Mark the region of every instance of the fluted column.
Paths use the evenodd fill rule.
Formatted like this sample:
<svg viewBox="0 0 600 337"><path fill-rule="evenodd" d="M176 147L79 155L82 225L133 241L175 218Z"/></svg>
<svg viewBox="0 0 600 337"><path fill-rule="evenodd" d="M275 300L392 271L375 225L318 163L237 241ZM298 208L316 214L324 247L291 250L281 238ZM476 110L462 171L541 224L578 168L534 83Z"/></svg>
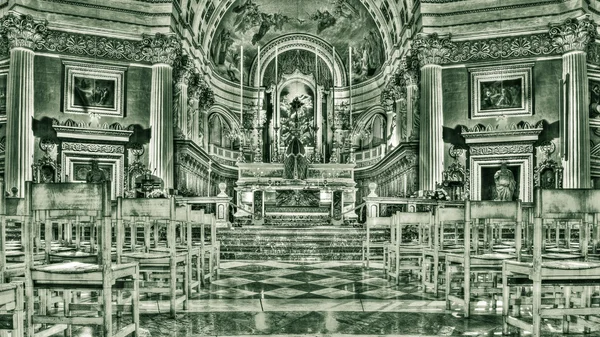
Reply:
<svg viewBox="0 0 600 337"><path fill-rule="evenodd" d="M420 119L419 138L420 142L419 151L419 190L434 190L437 183L441 183L442 177L444 155L443 150L443 112L442 69L440 65L447 61L447 56L451 47L450 37L440 37L436 34L429 35L419 35L413 43L413 52L418 58L420 69Z"/></svg>
<svg viewBox="0 0 600 337"><path fill-rule="evenodd" d="M45 38L47 34L47 21L36 21L30 16L19 16L11 13L0 19L0 27L2 34L8 38L10 49L10 60L7 84L7 120L5 166L5 188L9 191L16 188L16 196L22 197L25 189L25 181L33 179L32 170L34 147L34 137L32 127L32 120L34 116L34 51Z"/></svg>
<svg viewBox="0 0 600 337"><path fill-rule="evenodd" d="M168 36L157 34L144 40L149 44L146 48L147 52L151 53L152 69L150 108L150 119L151 137L149 147L149 169L164 181L164 189L174 188L174 152L173 115L172 111L173 103L173 64L181 52L180 42L173 36Z"/></svg>
<svg viewBox="0 0 600 337"><path fill-rule="evenodd" d="M563 142L566 148L562 149L563 155L563 188L591 188L589 114L589 96L587 72L587 50L589 43L594 41L596 36L596 24L586 16L580 19L570 19L558 25L550 25L549 32L554 44L560 47L563 52L563 79L566 83L565 96L567 100L565 115L566 129L562 137L566 137Z"/></svg>

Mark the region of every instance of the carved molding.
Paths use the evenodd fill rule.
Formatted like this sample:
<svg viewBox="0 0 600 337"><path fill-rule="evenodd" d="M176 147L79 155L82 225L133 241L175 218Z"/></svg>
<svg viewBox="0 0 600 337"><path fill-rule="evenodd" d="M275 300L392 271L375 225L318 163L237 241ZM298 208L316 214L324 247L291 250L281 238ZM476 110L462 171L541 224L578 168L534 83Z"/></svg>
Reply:
<svg viewBox="0 0 600 337"><path fill-rule="evenodd" d="M140 49L144 59L154 64L158 64L161 63L173 66L177 59L181 55L182 49L181 43L177 37L173 35L165 35L157 32L154 36L147 35L143 35Z"/></svg>
<svg viewBox="0 0 600 337"><path fill-rule="evenodd" d="M587 51L589 44L595 40L597 33L597 25L587 15L581 19L571 18L559 24L549 24L549 35L552 40L553 45L563 52L578 51Z"/></svg>
<svg viewBox="0 0 600 337"><path fill-rule="evenodd" d="M510 154L529 153L533 152L533 144L511 144L509 145L484 145L472 146L470 149L470 155L495 155Z"/></svg>
<svg viewBox="0 0 600 337"><path fill-rule="evenodd" d="M417 58L420 67L427 65L437 65L444 64L449 62L451 53L457 46L451 41L451 36L447 35L441 36L435 33L431 34L425 34L419 33L412 44L412 52Z"/></svg>
<svg viewBox="0 0 600 337"><path fill-rule="evenodd" d="M552 55L559 53L558 47L553 44L548 34L535 34L515 37L503 37L484 40L464 41L454 43L456 47L453 49L448 57L448 61L454 63L461 63L471 61L479 61L518 58L533 56Z"/></svg>
<svg viewBox="0 0 600 337"><path fill-rule="evenodd" d="M72 142L62 142L62 147L61 145L62 150L65 150L79 152L104 153L113 153L124 154L125 147L123 145L109 144L80 143Z"/></svg>
<svg viewBox="0 0 600 337"><path fill-rule="evenodd" d="M34 20L31 15L18 15L13 13L9 13L0 19L0 33L8 39L10 49L11 48L25 48L33 50L41 49L44 42L48 34L48 30L47 28L48 22L45 20Z"/></svg>
<svg viewBox="0 0 600 337"><path fill-rule="evenodd" d="M83 56L140 62L145 60L144 56L141 51L140 41L127 40L88 35L50 30L48 35L42 46L46 51Z"/></svg>
<svg viewBox="0 0 600 337"><path fill-rule="evenodd" d="M563 180L563 169L561 165L555 161L551 159L546 159L539 163L534 169L534 187L551 188L557 188L561 189ZM553 173L554 182L553 186L546 186L547 182L541 182L541 175L547 170L551 170Z"/></svg>

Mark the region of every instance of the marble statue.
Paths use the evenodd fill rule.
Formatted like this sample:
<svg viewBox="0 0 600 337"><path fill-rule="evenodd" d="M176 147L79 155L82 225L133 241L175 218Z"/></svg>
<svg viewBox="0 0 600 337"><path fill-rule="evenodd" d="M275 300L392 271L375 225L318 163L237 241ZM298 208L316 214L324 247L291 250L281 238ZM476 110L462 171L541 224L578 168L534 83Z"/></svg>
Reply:
<svg viewBox="0 0 600 337"><path fill-rule="evenodd" d="M101 183L107 180L106 177L105 172L101 169L100 169L98 165L98 161L94 160L91 163L91 168L88 172L86 176L86 182L91 183Z"/></svg>
<svg viewBox="0 0 600 337"><path fill-rule="evenodd" d="M516 182L513 173L508 168L506 163L502 163L501 168L494 174L495 188L495 201L512 201L515 192L516 186Z"/></svg>

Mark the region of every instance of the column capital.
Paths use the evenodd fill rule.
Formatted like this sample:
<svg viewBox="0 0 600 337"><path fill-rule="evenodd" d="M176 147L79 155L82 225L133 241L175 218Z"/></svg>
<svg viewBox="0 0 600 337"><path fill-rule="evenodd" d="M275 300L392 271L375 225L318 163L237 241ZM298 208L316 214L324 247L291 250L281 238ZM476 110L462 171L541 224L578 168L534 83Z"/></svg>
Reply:
<svg viewBox="0 0 600 337"><path fill-rule="evenodd" d="M587 15L579 19L573 18L568 19L558 24L549 24L549 34L553 44L559 48L564 52L579 51L587 51L589 44L595 40L597 33L597 24Z"/></svg>
<svg viewBox="0 0 600 337"><path fill-rule="evenodd" d="M154 64L166 64L170 66L174 65L176 61L181 55L182 45L175 35L165 35L157 32L154 36L144 35L141 44L141 51L144 57L144 59Z"/></svg>
<svg viewBox="0 0 600 337"><path fill-rule="evenodd" d="M412 54L416 59L420 67L428 65L438 65L448 63L451 51L456 48L455 44L451 40L451 34L441 36L436 33L428 34L419 33L412 43Z"/></svg>
<svg viewBox="0 0 600 337"><path fill-rule="evenodd" d="M25 48L33 50L39 49L44 42L48 34L47 26L48 22L45 20L34 20L31 15L19 15L11 12L0 19L0 34L6 36L9 42L9 48Z"/></svg>

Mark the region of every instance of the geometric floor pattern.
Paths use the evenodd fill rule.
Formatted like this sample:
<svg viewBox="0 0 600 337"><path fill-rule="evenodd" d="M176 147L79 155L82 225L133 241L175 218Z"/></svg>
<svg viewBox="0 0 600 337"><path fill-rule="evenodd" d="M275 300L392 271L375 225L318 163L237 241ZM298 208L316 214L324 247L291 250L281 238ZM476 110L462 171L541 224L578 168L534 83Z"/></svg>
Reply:
<svg viewBox="0 0 600 337"><path fill-rule="evenodd" d="M387 280L380 268L365 269L360 262L333 261L317 262L290 262L268 261L259 262L239 261L223 262L218 279L213 281L208 287L204 288L198 299L368 299L405 300L434 299L418 292L418 285L404 282L399 286Z"/></svg>

